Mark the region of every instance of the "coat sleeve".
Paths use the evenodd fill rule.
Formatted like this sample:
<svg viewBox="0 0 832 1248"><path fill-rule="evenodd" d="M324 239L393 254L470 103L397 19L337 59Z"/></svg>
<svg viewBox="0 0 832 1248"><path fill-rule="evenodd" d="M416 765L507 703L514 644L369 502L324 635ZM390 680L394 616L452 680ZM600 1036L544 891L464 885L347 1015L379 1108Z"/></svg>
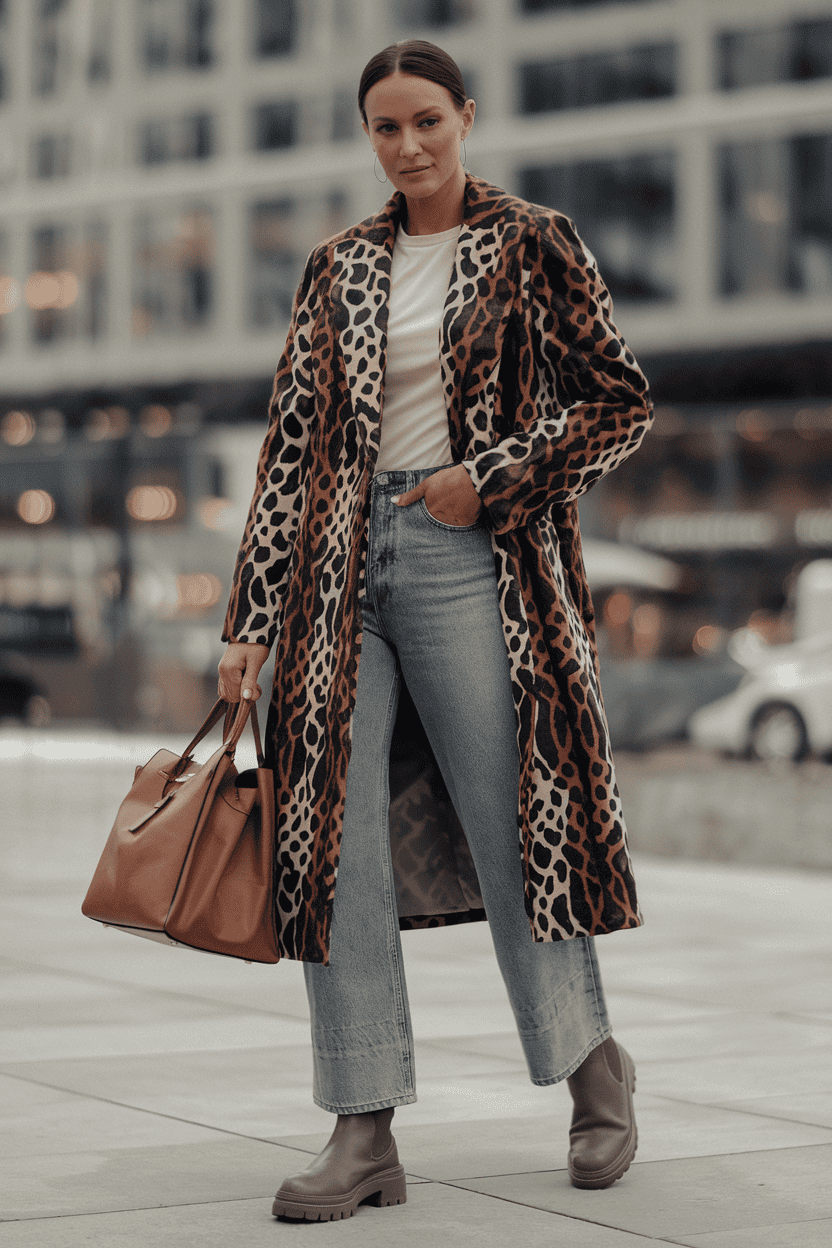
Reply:
<svg viewBox="0 0 832 1248"><path fill-rule="evenodd" d="M258 459L255 489L237 559L222 637L224 641L272 645L280 626L283 606L282 597L288 580L297 530L305 499L307 454L314 407L312 356L312 334L318 297L317 252L311 253L294 300L289 334L276 372L269 407L269 428Z"/></svg>
<svg viewBox="0 0 832 1248"><path fill-rule="evenodd" d="M506 339L500 371L504 412L514 411L514 427L491 448L464 462L487 513L489 526L498 533L523 526L543 510L573 502L637 448L653 418L647 382L611 319L611 301L592 258L567 218L558 217L528 234L522 261L522 309Z"/></svg>

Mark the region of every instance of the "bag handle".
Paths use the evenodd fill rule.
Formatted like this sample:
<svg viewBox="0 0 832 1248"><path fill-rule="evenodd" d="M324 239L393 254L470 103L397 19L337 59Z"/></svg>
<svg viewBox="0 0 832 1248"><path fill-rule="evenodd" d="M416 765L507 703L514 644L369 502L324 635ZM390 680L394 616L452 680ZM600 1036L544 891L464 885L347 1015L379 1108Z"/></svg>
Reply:
<svg viewBox="0 0 832 1248"><path fill-rule="evenodd" d="M247 721L250 721L254 738L258 767L265 767L265 763L255 702L242 699L237 705L220 698L214 705L203 724L182 754L178 762L171 771L171 776L175 776L186 769L192 759L193 752L198 745L219 722L224 716L223 739L226 744L226 752L233 756Z"/></svg>

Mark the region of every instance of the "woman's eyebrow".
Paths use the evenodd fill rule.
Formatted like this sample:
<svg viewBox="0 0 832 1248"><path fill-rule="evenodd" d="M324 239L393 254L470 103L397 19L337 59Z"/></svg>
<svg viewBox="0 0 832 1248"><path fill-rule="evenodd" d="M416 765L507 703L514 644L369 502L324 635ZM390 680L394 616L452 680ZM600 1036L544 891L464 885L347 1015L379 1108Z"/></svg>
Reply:
<svg viewBox="0 0 832 1248"><path fill-rule="evenodd" d="M420 110L413 114L413 118L417 118L422 116L425 114L435 111L438 106L434 106L436 105ZM380 121L391 122L395 122L395 119L380 115L372 118L373 123Z"/></svg>

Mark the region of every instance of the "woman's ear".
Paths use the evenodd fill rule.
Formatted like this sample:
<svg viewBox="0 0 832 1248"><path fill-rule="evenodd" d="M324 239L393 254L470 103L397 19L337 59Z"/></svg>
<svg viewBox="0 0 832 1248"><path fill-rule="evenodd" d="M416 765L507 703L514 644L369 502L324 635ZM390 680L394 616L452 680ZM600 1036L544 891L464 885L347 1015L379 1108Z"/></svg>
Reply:
<svg viewBox="0 0 832 1248"><path fill-rule="evenodd" d="M463 119L463 138L467 138L472 128L476 111L476 105L474 99L468 99L462 111Z"/></svg>

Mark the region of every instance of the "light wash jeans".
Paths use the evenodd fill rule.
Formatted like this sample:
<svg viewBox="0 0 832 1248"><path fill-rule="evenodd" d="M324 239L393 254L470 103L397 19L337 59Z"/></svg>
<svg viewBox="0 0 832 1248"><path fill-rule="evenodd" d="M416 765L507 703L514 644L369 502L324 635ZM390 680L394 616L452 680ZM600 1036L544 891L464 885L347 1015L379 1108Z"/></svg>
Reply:
<svg viewBox="0 0 832 1248"><path fill-rule="evenodd" d="M398 922L388 826L388 756L402 678L416 706L471 849L496 952L533 1084L546 1085L565 1079L610 1032L593 939L534 943L525 911L517 815L519 775L515 716L490 537L481 523L461 528L443 524L428 513L423 500L401 509L391 499L413 487L433 470L382 471L373 480L362 644L347 783L343 835L332 922L329 965L304 963L312 1026L315 1102L324 1109L344 1115L415 1102L414 1050Z"/></svg>

